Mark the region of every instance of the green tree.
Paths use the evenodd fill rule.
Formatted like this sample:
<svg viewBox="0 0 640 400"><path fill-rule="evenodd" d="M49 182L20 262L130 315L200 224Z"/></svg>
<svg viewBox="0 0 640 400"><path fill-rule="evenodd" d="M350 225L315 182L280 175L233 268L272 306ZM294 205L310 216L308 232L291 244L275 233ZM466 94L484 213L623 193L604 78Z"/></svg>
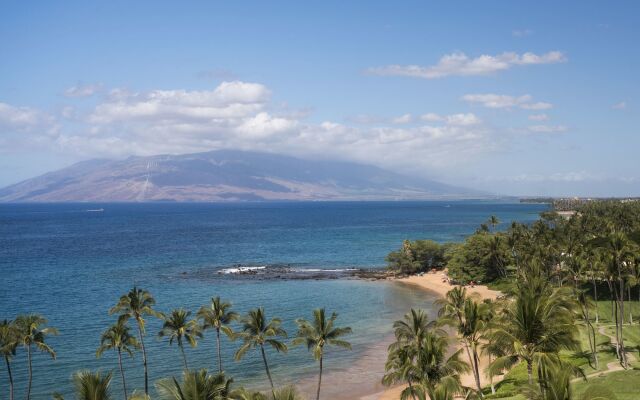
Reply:
<svg viewBox="0 0 640 400"><path fill-rule="evenodd" d="M161 400L228 400L231 392L230 386L234 379L227 378L222 372L214 375L208 374L206 369L202 369L198 371L184 370L181 383L175 378L165 378L156 382L156 389Z"/></svg>
<svg viewBox="0 0 640 400"><path fill-rule="evenodd" d="M483 303L478 303L468 296L465 288L457 287L448 292L443 299L438 300L435 304L440 305L438 315L440 318L438 322L442 325L447 325L453 327L457 330L458 336L466 352L469 359L469 365L471 366L477 390L481 393L480 370L479 366L480 356L480 345L492 315L490 305Z"/></svg>
<svg viewBox="0 0 640 400"><path fill-rule="evenodd" d="M455 280L462 282L476 281L477 282L489 282L506 275L506 266L511 264L511 253L508 245L508 241L502 239L504 234L500 233L493 234L485 232L480 232L467 237L464 242L451 251L451 255L448 264L448 274Z"/></svg>
<svg viewBox="0 0 640 400"><path fill-rule="evenodd" d="M529 265L525 275L519 279L516 285L515 297L503 311L502 317L491 333L493 339L503 347L506 355L496 359L490 368L490 373L494 374L511 366L519 360L526 362L529 385L533 383L533 367L535 362L540 369L547 363L557 360L559 351L564 350L578 350L579 344L576 339L577 328L574 322L575 301L571 299L565 288L553 288L539 267Z"/></svg>
<svg viewBox="0 0 640 400"><path fill-rule="evenodd" d="M5 319L0 324L0 354L5 360L7 370L9 383L9 399L14 400L14 388L13 377L11 367L11 360L15 355L18 344L18 333L14 324L13 321L9 321Z"/></svg>
<svg viewBox="0 0 640 400"><path fill-rule="evenodd" d="M111 400L110 389L110 385L112 377L111 373L102 374L98 372L93 373L89 371L80 371L74 374L73 381L77 400Z"/></svg>
<svg viewBox="0 0 640 400"><path fill-rule="evenodd" d="M128 399L125 376L122 361L122 351L133 357L134 350L141 347L135 337L130 334L130 329L126 322L127 321L119 321L104 331L101 337L100 345L96 352L96 357L99 359L106 350L116 350L118 357L118 363L122 381L124 398L126 400Z"/></svg>
<svg viewBox="0 0 640 400"><path fill-rule="evenodd" d="M163 317L163 326L159 333L159 337L168 337L170 346L175 339L181 352L185 369L188 369L187 359L184 350L183 340L185 340L189 343L191 347L196 347L198 338L203 337L199 326L196 320L190 319L191 311L183 309L174 309L169 315Z"/></svg>
<svg viewBox="0 0 640 400"><path fill-rule="evenodd" d="M29 400L31 392L33 374L32 373L32 350L34 347L42 352L49 354L54 360L56 356L55 351L45 341L46 337L50 335L58 335L58 330L52 327L42 327L48 323L45 318L37 314L19 315L15 321L16 330L18 337L18 343L25 347L27 351L28 373L28 382L26 399Z"/></svg>
<svg viewBox="0 0 640 400"><path fill-rule="evenodd" d="M297 319L298 329L297 336L292 343L295 345L306 344L308 350L313 352L314 359L319 361L319 375L316 400L319 400L322 380L324 349L325 345L337 346L342 348L351 349L350 343L339 338L352 332L351 327L335 327L334 324L338 316L334 312L328 320L325 315L325 308L313 310L313 322L302 319Z"/></svg>
<svg viewBox="0 0 640 400"><path fill-rule="evenodd" d="M495 231L496 226L500 224L500 220L494 215L491 215L486 223L491 226L492 230Z"/></svg>
<svg viewBox="0 0 640 400"><path fill-rule="evenodd" d="M197 317L202 320L202 330L213 329L216 331L217 341L217 350L218 366L219 372L223 371L221 352L220 333L221 331L230 338L233 338L233 332L229 324L234 321L238 320L239 316L236 312L230 311L231 303L221 301L220 297L211 298L211 305L201 307L197 314Z"/></svg>
<svg viewBox="0 0 640 400"><path fill-rule="evenodd" d="M118 302L109 312L111 314L120 313L119 322L124 322L130 319L134 319L137 324L139 342L142 350L144 374L144 385L145 395L149 395L148 388L148 371L146 349L144 343L146 316L161 317L161 314L154 310L155 300L149 292L138 287L134 286L129 292L121 297Z"/></svg>
<svg viewBox="0 0 640 400"><path fill-rule="evenodd" d="M281 320L278 318L274 318L267 322L263 307L248 311L250 312L242 319L242 331L237 334L244 342L235 355L235 360L241 360L248 350L259 347L267 375L270 383L273 396L275 397L275 389L267 361L265 350L265 345L268 345L278 352L287 352L288 349L285 343L277 339L281 337L286 339L287 333L281 326Z"/></svg>
<svg viewBox="0 0 640 400"><path fill-rule="evenodd" d="M410 274L418 272L424 272L433 269L443 269L446 265L447 258L446 251L451 245L443 245L431 240L417 240L412 242L405 240L400 250L389 253L386 259L389 269L405 274Z"/></svg>
<svg viewBox="0 0 640 400"><path fill-rule="evenodd" d="M435 321L429 321L424 311L412 309L403 319L395 322L394 327L396 341L389 346L387 362L385 366L386 372L382 382L386 385L395 383L406 382L409 387L402 391L401 399L422 398L430 391L434 391L439 384L446 385L448 391L457 393L461 390L459 373L468 371L469 367L459 359L461 349L447 358L448 340L444 331L435 328Z"/></svg>

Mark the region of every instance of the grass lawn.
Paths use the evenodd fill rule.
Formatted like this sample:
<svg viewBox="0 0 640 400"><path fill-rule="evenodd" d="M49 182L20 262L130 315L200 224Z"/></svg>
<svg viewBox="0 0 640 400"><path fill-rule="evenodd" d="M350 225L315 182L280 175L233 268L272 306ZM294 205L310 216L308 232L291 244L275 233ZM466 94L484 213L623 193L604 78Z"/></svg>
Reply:
<svg viewBox="0 0 640 400"><path fill-rule="evenodd" d="M617 371L597 378L592 378L587 382L579 382L574 385L574 393L576 398L579 398L585 391L590 390L597 386L606 388L612 391L618 400L637 400L640 396L640 370Z"/></svg>
<svg viewBox="0 0 640 400"><path fill-rule="evenodd" d="M633 324L635 325L623 325L623 334L625 343L625 347L636 347L640 346L640 325ZM605 331L610 334L615 336L615 326L606 326Z"/></svg>
<svg viewBox="0 0 640 400"><path fill-rule="evenodd" d="M609 324L615 324L615 317L612 318L611 307L611 302L607 300L599 300L597 303L598 314L600 323ZM624 305L625 311L625 323L629 322L628 321L629 315L630 310L633 317L634 324L640 321L640 304L637 300L630 302L625 301ZM591 317L595 319L595 313L592 313Z"/></svg>
<svg viewBox="0 0 640 400"><path fill-rule="evenodd" d="M640 369L634 369L626 371L619 371L600 376L591 376L587 382L580 380L573 383L574 393L574 398L580 398L585 392L594 392L598 390L609 390L615 395L617 400L640 400ZM606 364L615 361L615 350L608 336L598 333L599 326L605 325L605 331L615 337L614 321L611 317L611 303L607 300L602 300L597 302L599 317L599 324L595 328L600 372L607 369ZM496 394L492 396L489 388L485 388L485 398L490 399L513 400L525 400L525 397L519 394L519 387L527 382L526 364L521 363L512 368L505 376L504 380L496 385ZM629 310L633 317L634 325L625 324L624 328L625 344L628 350L634 351L636 358L640 361L640 354L632 349L640 349L640 304L637 300L630 303L625 301L625 321L628 321ZM582 352L562 352L561 356L564 360L582 368L587 376L597 372L593 365L589 365L590 350L586 327L579 326L579 339ZM504 288L505 282L498 282L492 286L496 289ZM591 315L595 326L595 309ZM640 368L640 363L637 360L634 366Z"/></svg>

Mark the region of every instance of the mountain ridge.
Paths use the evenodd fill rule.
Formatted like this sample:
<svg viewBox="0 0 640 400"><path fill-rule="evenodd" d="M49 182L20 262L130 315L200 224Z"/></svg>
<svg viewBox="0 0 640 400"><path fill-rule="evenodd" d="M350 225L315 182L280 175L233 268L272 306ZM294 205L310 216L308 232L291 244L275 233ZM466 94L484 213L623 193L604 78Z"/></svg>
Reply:
<svg viewBox="0 0 640 400"><path fill-rule="evenodd" d="M487 198L494 197L482 192L453 186L430 180L406 176L370 165L341 161L328 161L308 160L276 154L233 150L218 150L208 152L178 155L134 156L121 160L95 159L80 162L59 170L50 172L0 189L0 202L74 202L108 201L115 202L167 201L201 202L303 200L409 200Z"/></svg>

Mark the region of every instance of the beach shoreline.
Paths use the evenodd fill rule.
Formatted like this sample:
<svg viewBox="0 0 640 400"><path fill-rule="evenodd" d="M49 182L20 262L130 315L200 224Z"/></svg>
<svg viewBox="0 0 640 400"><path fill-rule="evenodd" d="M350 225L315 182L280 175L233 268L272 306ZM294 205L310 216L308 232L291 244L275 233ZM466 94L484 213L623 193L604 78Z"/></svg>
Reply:
<svg viewBox="0 0 640 400"><path fill-rule="evenodd" d="M393 278L389 280L418 287L423 290L431 292L440 298L444 298L447 292L456 287L448 282L445 270L418 275L414 275L400 278ZM375 393L359 397L360 400L398 400L402 391L406 387L403 385L398 385ZM476 296L481 300L489 299L494 300L501 296L501 292L489 289L486 285L475 285L474 287L466 286L468 295ZM465 386L474 387L475 383L474 377L470 372L461 377L462 384ZM488 361L486 357L481 357L480 369L484 369L488 365ZM481 373L481 382L483 386L488 383L487 378ZM501 377L494 377L494 384L499 381ZM379 360L383 365L387 359Z"/></svg>

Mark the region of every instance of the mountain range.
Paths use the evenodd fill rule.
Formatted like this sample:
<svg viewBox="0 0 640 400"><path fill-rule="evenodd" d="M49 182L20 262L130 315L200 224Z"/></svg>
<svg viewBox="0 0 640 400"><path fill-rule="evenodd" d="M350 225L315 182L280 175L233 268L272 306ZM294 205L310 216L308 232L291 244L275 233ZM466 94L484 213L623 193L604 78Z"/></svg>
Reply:
<svg viewBox="0 0 640 400"><path fill-rule="evenodd" d="M349 162L307 160L288 156L266 153L231 150L219 150L209 152L180 155L135 156L122 160L98 159L80 162L66 168L52 172L0 189L0 202L129 202L152 201L186 201L195 202L301 200L406 200L480 198L490 197L485 193L428 180L402 175L373 166Z"/></svg>

